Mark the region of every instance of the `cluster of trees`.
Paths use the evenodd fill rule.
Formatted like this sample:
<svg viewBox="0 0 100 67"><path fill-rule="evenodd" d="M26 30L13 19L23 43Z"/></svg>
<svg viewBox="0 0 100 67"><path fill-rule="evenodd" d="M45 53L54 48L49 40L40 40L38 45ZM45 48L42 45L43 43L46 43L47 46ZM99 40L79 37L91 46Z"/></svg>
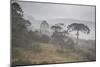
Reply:
<svg viewBox="0 0 100 67"><path fill-rule="evenodd" d="M12 24L11 25L12 29L11 27L12 41L12 46L14 50L11 52L13 52L12 55L13 59L18 59L18 60L13 62L14 65L21 64L25 63L28 64L26 63L30 64L32 62L28 61L22 61L23 57L21 57L22 54L21 52L23 47L24 48L26 49L24 50L27 50L29 46L29 50L32 50L33 53L38 53L42 51L40 44L41 42L44 43L53 43L55 46L56 44L61 46L61 51L59 48L58 51L62 53L63 52L64 52L62 48L62 47L67 48L74 48L74 45L76 45L74 44L78 45L80 32L82 32L86 34L89 34L90 33L90 29L85 25L80 23L73 23L67 26L66 25L62 23L58 23L50 27L51 30L53 30L53 32L51 36L49 36L43 33L46 32L44 33L48 32L49 24L48 25L47 21L43 21L40 26L40 31L36 30L34 31L27 29L31 26L31 22L30 21L25 19L23 16L24 16L24 12L21 7L18 3L15 2L11 4L11 13L12 11L11 20ZM88 51L87 53L82 50L78 50L77 52L80 51L78 52L85 56L87 57L85 58L92 60L90 59L95 59L95 49L93 52L94 55L92 56L91 56L92 54L93 53ZM73 31L76 31L76 42L75 44L74 42L68 35L69 34L71 34L69 33ZM19 50L20 49L16 49L16 47L20 47L21 49ZM68 29L62 29L66 27ZM21 60L20 57L22 58Z"/></svg>
<svg viewBox="0 0 100 67"><path fill-rule="evenodd" d="M12 28L11 27L12 31L11 29L12 33L12 47L20 47L18 46L22 47L26 47L25 46L27 47L28 42L29 44L30 42L29 38L30 39L29 33L27 29L27 27L31 25L30 21L23 18L23 13L24 13L19 4L15 2L11 4L11 11L12 13L11 18L12 26L11 24Z"/></svg>
<svg viewBox="0 0 100 67"><path fill-rule="evenodd" d="M12 11L11 20L12 24L11 25L12 29L11 27L12 34L11 32L12 36L12 47L22 47L20 48L30 47L30 45L33 45L31 44L38 41L39 42L48 42L49 38L47 35L44 35L40 36L39 32L40 34L40 32L36 30L37 31L28 30L29 26L31 26L31 22L30 21L25 19L23 16L24 16L24 12L21 7L18 3L15 2L11 4L11 13Z"/></svg>
<svg viewBox="0 0 100 67"><path fill-rule="evenodd" d="M52 41L56 41L55 42L62 45L67 44L74 44L73 40L67 36L65 35L68 34L70 33L68 32L76 31L76 33L77 39L76 44L78 44L79 37L79 33L80 31L88 34L90 33L90 29L85 25L80 23L73 23L69 25L68 25L66 30L63 30L63 27L66 26L66 25L62 23L58 23L52 26L51 27L52 31L53 29L53 33L51 37L50 39L50 37L46 35L42 35L42 37L39 33L38 35L39 31L29 31L28 31L27 27L31 25L30 21L25 19L26 18L23 18L24 13L19 4L15 2L11 4L12 8L11 6L12 15L11 17L12 21L11 19L12 23L12 44L14 45L11 45L16 47L19 46L23 46L21 47L26 46L27 48L28 44L29 44L33 42L33 41L44 42L48 42L52 37ZM47 23L46 21L43 22ZM66 41L64 40L69 39ZM41 33L42 31L42 30L40 31Z"/></svg>
<svg viewBox="0 0 100 67"><path fill-rule="evenodd" d="M66 33L68 35L69 33L73 31L76 31L77 40L76 43L78 45L78 41L79 41L79 34L80 34L79 32L82 32L86 34L89 34L90 33L90 29L85 25L80 23L72 23L72 24L68 25L66 30L61 31L63 29L63 26L65 26L65 24L62 23L59 23L52 26L51 26L51 28L54 31L52 36L55 40L59 41L59 42L62 41L64 43L64 39L66 38ZM68 40L70 41L72 41L73 44L73 41L71 40L71 38L68 37L67 38L69 38ZM70 39L70 40L69 39Z"/></svg>

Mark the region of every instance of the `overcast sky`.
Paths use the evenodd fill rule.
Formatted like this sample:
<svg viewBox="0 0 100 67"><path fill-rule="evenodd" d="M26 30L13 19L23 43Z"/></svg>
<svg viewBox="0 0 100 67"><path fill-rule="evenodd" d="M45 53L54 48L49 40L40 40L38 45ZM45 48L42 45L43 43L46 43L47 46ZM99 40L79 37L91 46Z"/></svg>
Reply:
<svg viewBox="0 0 100 67"><path fill-rule="evenodd" d="M68 24L75 23L81 23L85 24L89 27L91 31L89 35L88 35L81 33L80 37L84 39L95 39L95 7L93 6L88 6L72 5L56 4L46 3L28 2L24 1L26 2L18 2L23 10L24 12L24 16L27 16L28 18L32 23L34 28L32 29L39 28L40 26L41 20L48 20L46 21L50 24L48 25L52 25L56 23L62 22L68 25ZM34 19L37 20L39 21L34 21ZM66 20L68 19L73 19L71 20ZM58 20L55 20L56 18ZM74 19L75 21L72 20ZM52 20L53 18L54 20ZM76 36L75 34L74 36Z"/></svg>
<svg viewBox="0 0 100 67"><path fill-rule="evenodd" d="M44 3L40 3L28 2L19 2L21 6L24 11L25 14L31 15L37 19L41 20L44 19L42 20L46 19L50 19L54 18L52 19L57 18L66 18L75 19L79 20L90 21L94 22L95 20L95 7L91 6L85 6L71 5L57 4Z"/></svg>

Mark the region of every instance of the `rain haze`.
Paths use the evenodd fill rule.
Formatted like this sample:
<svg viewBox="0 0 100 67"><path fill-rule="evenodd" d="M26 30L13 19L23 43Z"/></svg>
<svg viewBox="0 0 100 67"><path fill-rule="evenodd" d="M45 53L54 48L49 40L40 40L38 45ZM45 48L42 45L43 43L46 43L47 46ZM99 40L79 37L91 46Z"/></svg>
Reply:
<svg viewBox="0 0 100 67"><path fill-rule="evenodd" d="M32 65L51 64L62 63L83 62L96 61L96 46L95 31L96 33L95 24L95 6L91 5L92 6L87 5L67 4L54 3L50 3L26 1L11 1L11 24L12 28L11 30L12 36L11 34L12 58L11 56L12 62L11 60L12 67L24 65Z"/></svg>
<svg viewBox="0 0 100 67"><path fill-rule="evenodd" d="M31 2L18 2L22 8L24 12L24 17L27 19L31 21L32 25L33 28L34 26L34 29L39 29L40 27L41 21L46 20L50 26L51 26L57 23L63 23L67 25L71 24L72 23L82 23L88 26L90 29L91 30L89 35L87 35L83 33L79 32L82 34L80 34L80 38L85 39L93 39L94 41L95 37L95 7L93 6L87 6L73 5L69 5L65 4L67 5L61 4L62 5L58 4L45 3ZM71 34L75 34L73 31ZM75 35L72 36L75 37Z"/></svg>

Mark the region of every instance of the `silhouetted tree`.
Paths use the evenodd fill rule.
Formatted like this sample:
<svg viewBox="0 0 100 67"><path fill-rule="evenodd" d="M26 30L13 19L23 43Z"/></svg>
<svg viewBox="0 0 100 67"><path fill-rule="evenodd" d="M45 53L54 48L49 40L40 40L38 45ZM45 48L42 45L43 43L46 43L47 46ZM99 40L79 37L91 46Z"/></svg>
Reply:
<svg viewBox="0 0 100 67"><path fill-rule="evenodd" d="M68 27L67 31L69 32L74 31L76 31L77 40L76 44L78 44L79 37L79 33L80 31L85 33L88 34L90 33L90 29L85 25L80 23L73 23L69 25L68 25L67 29Z"/></svg>
<svg viewBox="0 0 100 67"><path fill-rule="evenodd" d="M43 20L40 26L40 33L44 35L44 34L47 35L49 31L48 28L49 30L49 23L48 25L47 21L44 20L44 22Z"/></svg>
<svg viewBox="0 0 100 67"><path fill-rule="evenodd" d="M20 16L21 18L23 15L23 11L18 3L15 2L11 4L11 7L12 15L18 17Z"/></svg>
<svg viewBox="0 0 100 67"><path fill-rule="evenodd" d="M30 41L26 38L29 38L29 34L27 30L27 26L31 25L30 21L24 19L23 17L23 13L24 13L19 4L15 2L11 4L11 15L12 29L12 46L18 46L16 47L21 46L27 46L29 42L27 41Z"/></svg>
<svg viewBox="0 0 100 67"><path fill-rule="evenodd" d="M62 29L61 26L55 25L50 27L52 28L51 29L55 31L53 32L58 32Z"/></svg>
<svg viewBox="0 0 100 67"><path fill-rule="evenodd" d="M64 39L63 34L63 32L61 32L62 28L62 25L64 25L59 23L57 24L56 24L52 26L51 27L52 31L53 29L52 40L52 41L56 43L61 45L62 44L64 43L63 37Z"/></svg>
<svg viewBox="0 0 100 67"><path fill-rule="evenodd" d="M44 19L40 25L40 31L41 37L40 38L40 42L48 42L49 40L49 35L48 37L49 33L49 25L47 21L45 20Z"/></svg>

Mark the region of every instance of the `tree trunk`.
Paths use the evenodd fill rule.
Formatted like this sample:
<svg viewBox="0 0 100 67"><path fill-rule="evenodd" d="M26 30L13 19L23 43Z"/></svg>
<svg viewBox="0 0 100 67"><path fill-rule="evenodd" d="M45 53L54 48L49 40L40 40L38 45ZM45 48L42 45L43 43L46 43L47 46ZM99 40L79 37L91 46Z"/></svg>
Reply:
<svg viewBox="0 0 100 67"><path fill-rule="evenodd" d="M79 32L78 30L76 34L77 38L76 45L78 45L79 37Z"/></svg>

